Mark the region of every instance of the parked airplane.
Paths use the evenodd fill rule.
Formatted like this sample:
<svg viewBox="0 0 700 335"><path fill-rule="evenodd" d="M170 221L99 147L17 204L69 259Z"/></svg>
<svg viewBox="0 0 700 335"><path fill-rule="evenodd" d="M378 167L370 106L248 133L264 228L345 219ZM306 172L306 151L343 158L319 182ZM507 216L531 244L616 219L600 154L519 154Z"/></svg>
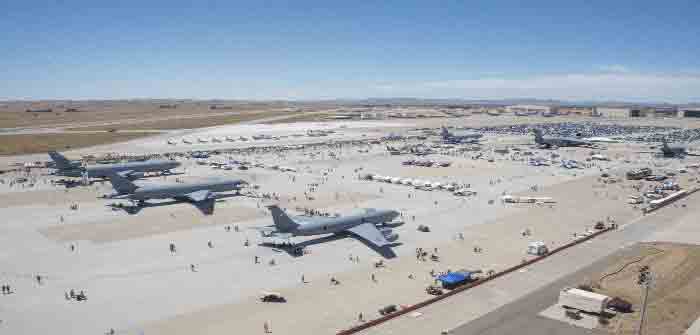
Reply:
<svg viewBox="0 0 700 335"><path fill-rule="evenodd" d="M664 138L663 143L661 150L664 157L681 158L688 156L700 156L700 154L689 153L687 147L682 145L669 145Z"/></svg>
<svg viewBox="0 0 700 335"><path fill-rule="evenodd" d="M442 128L441 135L444 143L451 144L472 143L476 143L479 139L483 137L483 134L468 132L460 131L450 132L447 128L443 126Z"/></svg>
<svg viewBox="0 0 700 335"><path fill-rule="evenodd" d="M296 236L308 236L330 234L349 233L365 241L375 247L381 248L391 244L386 237L394 239L399 236L392 233L390 228L376 228L378 224L384 225L400 215L396 210L376 209L366 209L362 212L354 213L346 216L336 217L311 217L299 216L291 217L276 205L267 206L273 218L274 226L256 228L266 237L290 238Z"/></svg>
<svg viewBox="0 0 700 335"><path fill-rule="evenodd" d="M568 147L577 146L590 146L593 144L588 141L574 138L560 137L544 137L540 129L533 129L536 144L548 148Z"/></svg>
<svg viewBox="0 0 700 335"><path fill-rule="evenodd" d="M171 169L177 168L180 164L179 162L170 160L153 160L145 161L110 164L101 164L84 167L77 161L69 161L66 157L55 151L47 153L55 163L56 175L72 177L81 177L85 172L89 178L106 178L111 174L118 173L125 177L132 178L138 178L142 177L145 172L154 172L171 173Z"/></svg>
<svg viewBox="0 0 700 335"><path fill-rule="evenodd" d="M216 192L238 191L248 183L240 179L221 179L211 180L193 183L179 183L164 185L156 185L138 186L118 173L109 175L109 180L118 194L112 197L116 199L127 199L136 202L137 207L146 205L146 201L152 199L172 199L190 201L207 214L212 211Z"/></svg>

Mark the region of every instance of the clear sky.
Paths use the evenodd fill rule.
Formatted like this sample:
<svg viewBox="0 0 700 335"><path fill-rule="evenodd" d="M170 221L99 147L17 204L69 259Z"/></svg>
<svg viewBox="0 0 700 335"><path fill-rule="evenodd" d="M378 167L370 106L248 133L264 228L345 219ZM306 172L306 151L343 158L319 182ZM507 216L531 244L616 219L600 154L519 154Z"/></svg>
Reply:
<svg viewBox="0 0 700 335"><path fill-rule="evenodd" d="M403 97L487 99L510 98L534 98L688 102L700 100L700 0L682 1L607 0L603 1L332 1L161 1L38 1L0 0L0 99L199 98L261 99L303 99Z"/></svg>

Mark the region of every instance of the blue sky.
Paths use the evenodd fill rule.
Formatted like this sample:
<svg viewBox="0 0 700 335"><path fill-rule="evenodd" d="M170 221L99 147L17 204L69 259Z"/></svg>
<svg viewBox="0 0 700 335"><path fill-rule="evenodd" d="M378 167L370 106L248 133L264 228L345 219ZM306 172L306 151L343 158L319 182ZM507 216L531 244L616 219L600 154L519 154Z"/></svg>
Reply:
<svg viewBox="0 0 700 335"><path fill-rule="evenodd" d="M476 99L529 98L689 102L700 100L700 1L420 1L292 1L286 2L188 1L73 1L53 2L8 0L0 3L0 99L193 98L271 99L307 99L393 97L456 98Z"/></svg>

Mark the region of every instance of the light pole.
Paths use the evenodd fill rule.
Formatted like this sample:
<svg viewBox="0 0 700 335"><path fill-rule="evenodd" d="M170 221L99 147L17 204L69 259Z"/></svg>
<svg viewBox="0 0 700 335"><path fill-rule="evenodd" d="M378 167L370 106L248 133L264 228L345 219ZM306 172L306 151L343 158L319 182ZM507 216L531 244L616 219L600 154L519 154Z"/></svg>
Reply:
<svg viewBox="0 0 700 335"><path fill-rule="evenodd" d="M642 307L639 325L637 334L642 335L643 330L646 319L646 314L648 298L649 290L650 286L652 286L654 280L653 273L650 271L649 266L642 266L639 271L639 275L638 279L637 284L641 286L643 290L642 297Z"/></svg>

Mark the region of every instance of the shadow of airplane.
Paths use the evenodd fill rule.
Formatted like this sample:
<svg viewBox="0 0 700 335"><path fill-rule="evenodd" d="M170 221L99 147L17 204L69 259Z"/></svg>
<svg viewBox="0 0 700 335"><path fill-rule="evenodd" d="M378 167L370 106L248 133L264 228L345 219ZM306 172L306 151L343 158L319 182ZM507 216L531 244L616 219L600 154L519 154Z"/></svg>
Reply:
<svg viewBox="0 0 700 335"><path fill-rule="evenodd" d="M81 179L64 179L66 178L55 181L55 184L63 185L67 188L71 188L79 186L91 186L97 183L103 184L105 183L109 183L109 179L105 178L97 178L88 180L88 185L84 185ZM176 172L178 173L173 173L158 175L140 176L142 177L133 179L129 178L131 180L146 180L159 177L166 176L172 176L183 175L186 173L180 172ZM48 174L45 176L56 176L54 175Z"/></svg>
<svg viewBox="0 0 700 335"><path fill-rule="evenodd" d="M283 251L293 257L300 257L304 254L298 251L313 245L325 243L347 238L353 238L359 241L385 258L389 259L397 257L392 248L403 244L400 242L395 242L383 247L378 247L375 245L360 237L346 233L339 233L308 240L298 243L294 243L290 245L284 245L264 242L259 244L260 246L278 249Z"/></svg>
<svg viewBox="0 0 700 335"><path fill-rule="evenodd" d="M108 204L107 206L116 210L120 209L131 215L137 214L145 208L150 208L166 206L182 203L189 203L193 205L205 215L212 215L214 212L214 204L217 202L223 202L224 199L242 196L242 195L233 193L235 194L218 194L204 201L194 202L188 199L175 198L175 199L167 201L155 203L151 203L145 202L139 205Z"/></svg>

